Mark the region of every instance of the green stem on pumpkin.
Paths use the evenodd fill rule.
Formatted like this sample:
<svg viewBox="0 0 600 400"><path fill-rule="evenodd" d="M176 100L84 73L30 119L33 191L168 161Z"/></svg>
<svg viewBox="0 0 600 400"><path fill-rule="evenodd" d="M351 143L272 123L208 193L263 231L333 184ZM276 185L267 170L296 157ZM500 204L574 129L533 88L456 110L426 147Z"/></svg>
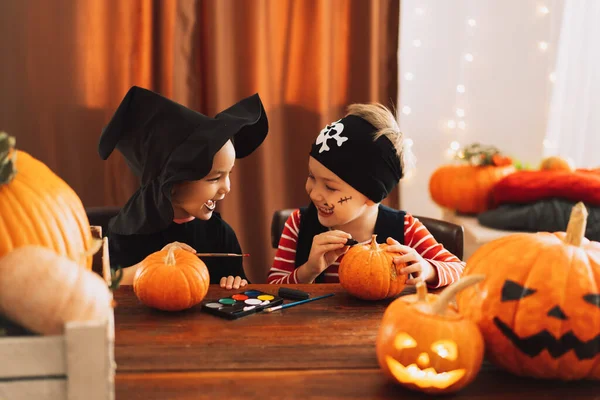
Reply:
<svg viewBox="0 0 600 400"><path fill-rule="evenodd" d="M585 235L588 213L586 208L583 202L578 202L572 209L570 217L566 231L565 243L570 244L576 246L580 246Z"/></svg>
<svg viewBox="0 0 600 400"><path fill-rule="evenodd" d="M438 315L442 315L446 312L448 305L453 298L459 292L470 286L474 285L480 282L485 279L485 275L469 275L471 276L466 276L451 285L442 292L440 296L432 306L431 309L432 314Z"/></svg>
<svg viewBox="0 0 600 400"><path fill-rule="evenodd" d="M168 250L167 256L166 256L165 260L165 264L169 266L171 266L176 265L176 261L174 253L175 250L180 248L177 246L171 246Z"/></svg>
<svg viewBox="0 0 600 400"><path fill-rule="evenodd" d="M416 284L417 296L418 303L419 302L426 302L428 291L427 293L427 288L425 283L421 281Z"/></svg>
<svg viewBox="0 0 600 400"><path fill-rule="evenodd" d="M4 132L0 132L0 185L10 183L16 174L16 162L17 152L14 150L16 139Z"/></svg>
<svg viewBox="0 0 600 400"><path fill-rule="evenodd" d="M376 241L376 234L374 234L372 235L371 244L371 249L374 251L378 250L378 245Z"/></svg>
<svg viewBox="0 0 600 400"><path fill-rule="evenodd" d="M111 269L111 282L109 286L109 289L113 291L118 288L123 277L123 270L120 266L115 270Z"/></svg>

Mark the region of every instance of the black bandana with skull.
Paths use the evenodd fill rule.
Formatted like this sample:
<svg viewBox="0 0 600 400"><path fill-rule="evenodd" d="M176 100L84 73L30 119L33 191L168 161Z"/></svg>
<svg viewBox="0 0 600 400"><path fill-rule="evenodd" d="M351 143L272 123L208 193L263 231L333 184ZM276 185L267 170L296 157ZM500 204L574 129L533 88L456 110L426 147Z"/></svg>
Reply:
<svg viewBox="0 0 600 400"><path fill-rule="evenodd" d="M310 155L347 183L373 201L377 203L386 198L402 177L402 168L394 146L387 137L381 136L376 140L372 140L377 129L364 119L354 115L349 115L326 126L319 134L311 149Z"/></svg>

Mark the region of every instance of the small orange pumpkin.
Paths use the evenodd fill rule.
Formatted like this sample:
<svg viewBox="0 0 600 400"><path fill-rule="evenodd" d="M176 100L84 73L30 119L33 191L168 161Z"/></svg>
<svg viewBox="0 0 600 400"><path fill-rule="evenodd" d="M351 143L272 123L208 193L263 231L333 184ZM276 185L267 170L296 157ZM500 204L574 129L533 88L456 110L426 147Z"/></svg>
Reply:
<svg viewBox="0 0 600 400"><path fill-rule="evenodd" d="M549 232L515 234L498 239L481 246L468 261L463 275L484 274L488 276L479 293L469 289L458 294L457 301L460 312L478 324L484 337L490 361L516 375L565 380L586 379L600 379L600 243L591 241L584 237L587 213L583 203L578 203L573 209L566 232Z"/></svg>
<svg viewBox="0 0 600 400"><path fill-rule="evenodd" d="M92 257L90 253L92 245L91 229L83 204L72 188L49 169L46 165L25 152L14 149L15 139L0 131L0 211L0 257L19 247L27 245L37 245L51 249L60 255L65 256L88 269L92 269Z"/></svg>
<svg viewBox="0 0 600 400"><path fill-rule="evenodd" d="M540 170L555 170L574 171L575 169L573 161L570 159L563 158L558 156L550 156L543 159L540 165Z"/></svg>
<svg viewBox="0 0 600 400"><path fill-rule="evenodd" d="M209 272L204 262L197 255L172 245L168 250L162 250L151 254L142 261L134 276L133 285L134 292L140 301L150 307L166 311L178 311L187 309L201 302L206 295L210 282Z"/></svg>
<svg viewBox="0 0 600 400"><path fill-rule="evenodd" d="M483 360L484 346L483 339L476 324L460 315L455 308L448 303L457 292L484 279L483 276L471 276L457 282L443 291L441 295L428 294L424 283L417 284L417 295L402 296L392 302L385 311L377 337L376 350L379 364L383 372L392 380L412 390L433 394L450 393L455 392L466 386L477 376Z"/></svg>
<svg viewBox="0 0 600 400"><path fill-rule="evenodd" d="M349 249L340 262L338 273L341 286L355 297L366 300L379 300L396 296L404 289L407 276L399 271L407 264L394 264L393 259L399 253L386 252L387 244L379 244L375 241L377 235L373 235L370 244L356 245Z"/></svg>
<svg viewBox="0 0 600 400"><path fill-rule="evenodd" d="M474 144L461 150L456 158L462 163L445 165L436 169L430 178L429 185L430 196L435 203L442 207L465 214L477 214L488 210L493 207L492 189L496 183L506 176L516 171L511 158L502 155L495 147Z"/></svg>

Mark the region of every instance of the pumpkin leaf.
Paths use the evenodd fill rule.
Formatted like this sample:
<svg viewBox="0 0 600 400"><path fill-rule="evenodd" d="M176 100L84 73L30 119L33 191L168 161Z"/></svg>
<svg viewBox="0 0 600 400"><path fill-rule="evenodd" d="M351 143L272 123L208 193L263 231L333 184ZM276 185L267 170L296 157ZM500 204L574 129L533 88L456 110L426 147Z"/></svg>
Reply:
<svg viewBox="0 0 600 400"><path fill-rule="evenodd" d="M114 291L115 290L120 286L120 283L123 277L123 270L119 265L115 271L115 269L111 269L111 284L109 287L109 289Z"/></svg>

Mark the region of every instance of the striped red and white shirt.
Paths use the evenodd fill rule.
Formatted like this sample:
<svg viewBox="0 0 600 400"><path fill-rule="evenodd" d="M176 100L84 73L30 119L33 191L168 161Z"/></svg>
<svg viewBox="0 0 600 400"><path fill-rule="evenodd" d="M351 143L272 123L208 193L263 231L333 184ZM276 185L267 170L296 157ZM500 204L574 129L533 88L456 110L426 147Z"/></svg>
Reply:
<svg viewBox="0 0 600 400"><path fill-rule="evenodd" d="M427 261L435 268L438 278L437 283L427 285L431 288L444 287L458 280L462 274L465 264L457 257L444 248L442 244L438 243L418 219L407 213L404 220L404 244L413 248ZM299 283L297 279L295 263L297 241L299 233L300 217L300 210L296 209L286 221L273 264L268 277L268 284L294 284ZM324 277L324 283L339 283L338 266L344 255L341 255L334 263L325 270Z"/></svg>

